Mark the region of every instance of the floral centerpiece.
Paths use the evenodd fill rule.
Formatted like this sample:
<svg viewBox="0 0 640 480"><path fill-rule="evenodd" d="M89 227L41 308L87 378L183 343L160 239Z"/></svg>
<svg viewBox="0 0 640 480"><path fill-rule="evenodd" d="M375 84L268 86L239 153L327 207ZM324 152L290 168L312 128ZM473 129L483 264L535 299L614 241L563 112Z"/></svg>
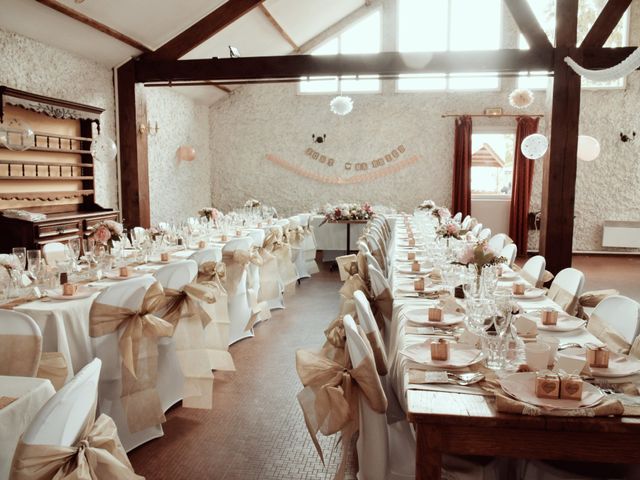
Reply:
<svg viewBox="0 0 640 480"><path fill-rule="evenodd" d="M11 296L11 287L24 287L28 286L30 282L29 279L22 270L20 262L17 256L13 254L0 254L0 267L3 267L6 271L8 275L10 283L9 284L9 296Z"/></svg>
<svg viewBox="0 0 640 480"><path fill-rule="evenodd" d="M441 224L443 220L445 220L451 217L451 214L449 210L445 207L436 207L431 210L431 214L436 218L438 219L439 224Z"/></svg>
<svg viewBox="0 0 640 480"><path fill-rule="evenodd" d="M257 208L261 207L261 202L255 199L250 198L250 199L245 202L244 207L247 208Z"/></svg>
<svg viewBox="0 0 640 480"><path fill-rule="evenodd" d="M424 200L418 207L419 210L424 210L429 211L437 207L433 200Z"/></svg>
<svg viewBox="0 0 640 480"><path fill-rule="evenodd" d="M219 218L220 212L215 208L209 207L205 207L198 211L198 213L201 217L205 217L210 221L215 221Z"/></svg>
<svg viewBox="0 0 640 480"><path fill-rule="evenodd" d="M467 245L465 249L459 254L456 264L467 266L474 265L479 276L484 265L495 265L507 262L506 258L500 256L489 246L487 241L480 241L473 244Z"/></svg>
<svg viewBox="0 0 640 480"><path fill-rule="evenodd" d="M113 241L120 241L123 233L123 226L121 223L111 220L106 220L94 226L91 236L95 241L109 247L113 247Z"/></svg>
<svg viewBox="0 0 640 480"><path fill-rule="evenodd" d="M366 202L360 205L355 203L335 205L335 206L328 204L323 208L324 219L320 225L328 222L351 221L362 221L371 219L375 215L370 203Z"/></svg>
<svg viewBox="0 0 640 480"><path fill-rule="evenodd" d="M457 222L451 221L447 221L439 226L436 230L436 234L438 237L450 239L449 238L461 239L460 235L461 231L460 227Z"/></svg>

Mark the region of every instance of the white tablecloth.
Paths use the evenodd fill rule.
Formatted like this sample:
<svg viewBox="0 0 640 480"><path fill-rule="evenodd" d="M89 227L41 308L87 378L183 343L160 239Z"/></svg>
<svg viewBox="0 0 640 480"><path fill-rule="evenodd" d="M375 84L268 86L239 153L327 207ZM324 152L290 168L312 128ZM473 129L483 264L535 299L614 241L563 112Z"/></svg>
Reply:
<svg viewBox="0 0 640 480"><path fill-rule="evenodd" d="M342 255L346 253L347 224L326 223L320 226L325 216L315 215L310 219L310 224L314 231L317 246L317 250L328 251L335 251ZM350 250L357 250L357 243L358 239L362 234L365 224L351 224Z"/></svg>
<svg viewBox="0 0 640 480"><path fill-rule="evenodd" d="M55 393L53 386L49 380L36 378L22 377L0 376L0 396L18 398L13 402L0 410L0 480L8 480L14 451L21 436L29 426L36 414L42 407Z"/></svg>

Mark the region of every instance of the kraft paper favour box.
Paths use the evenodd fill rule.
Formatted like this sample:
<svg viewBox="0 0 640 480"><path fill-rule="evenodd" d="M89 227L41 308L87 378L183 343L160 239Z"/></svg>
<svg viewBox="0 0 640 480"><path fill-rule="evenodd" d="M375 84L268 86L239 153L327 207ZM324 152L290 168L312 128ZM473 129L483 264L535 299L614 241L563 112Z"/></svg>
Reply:
<svg viewBox="0 0 640 480"><path fill-rule="evenodd" d="M599 368L608 368L609 360L610 353L606 345L600 346L593 344L586 344L586 354L587 362L590 367Z"/></svg>
<svg viewBox="0 0 640 480"><path fill-rule="evenodd" d="M162 252L160 256L161 263L162 262L169 262L169 259L170 257L168 252Z"/></svg>
<svg viewBox="0 0 640 480"><path fill-rule="evenodd" d="M416 242L415 243L415 238L410 238L408 241L408 245L412 247L414 247Z"/></svg>
<svg viewBox="0 0 640 480"><path fill-rule="evenodd" d="M428 310L428 320L432 322L441 322L443 318L443 311L441 308L437 307L430 307Z"/></svg>
<svg viewBox="0 0 640 480"><path fill-rule="evenodd" d="M257 227L258 228L262 228L262 222L258 222Z"/></svg>
<svg viewBox="0 0 640 480"><path fill-rule="evenodd" d="M513 294L518 295L523 295L525 292L525 284L522 282L517 282L513 284Z"/></svg>
<svg viewBox="0 0 640 480"><path fill-rule="evenodd" d="M450 345L448 341L442 338L439 339L439 340L430 344L431 358L432 360L441 361L445 361L449 359Z"/></svg>
<svg viewBox="0 0 640 480"><path fill-rule="evenodd" d="M496 267L496 272L498 277L502 277L503 273L503 265L499 264Z"/></svg>
<svg viewBox="0 0 640 480"><path fill-rule="evenodd" d="M77 285L72 283L64 283L63 286L63 295L66 296L72 296L76 294L77 290Z"/></svg>
<svg viewBox="0 0 640 480"><path fill-rule="evenodd" d="M411 269L414 272L419 272L420 270L420 263L416 260L414 260L412 264Z"/></svg>
<svg viewBox="0 0 640 480"><path fill-rule="evenodd" d="M242 231L240 230L236 230L236 237L238 237L242 236Z"/></svg>
<svg viewBox="0 0 640 480"><path fill-rule="evenodd" d="M206 246L206 241L202 240L201 239L198 243L198 248L200 249L204 249Z"/></svg>
<svg viewBox="0 0 640 480"><path fill-rule="evenodd" d="M561 380L560 391L560 398L570 400L581 400L583 391L583 380L577 375L561 375L560 382Z"/></svg>
<svg viewBox="0 0 640 480"><path fill-rule="evenodd" d="M550 308L544 308L541 313L541 320L543 325L550 325L552 326L557 324L558 316L558 311Z"/></svg>
<svg viewBox="0 0 640 480"><path fill-rule="evenodd" d="M223 242L227 242L228 240L228 236L226 235L222 235L221 237L221 241Z"/></svg>
<svg viewBox="0 0 640 480"><path fill-rule="evenodd" d="M119 268L119 276L122 277L128 277L129 275L129 269L127 266L123 266Z"/></svg>
<svg viewBox="0 0 640 480"><path fill-rule="evenodd" d="M408 260L415 260L416 256L416 253L414 252L408 252L407 257Z"/></svg>
<svg viewBox="0 0 640 480"><path fill-rule="evenodd" d="M558 399L560 396L560 379L557 374L549 373L541 373L536 376L535 381L535 393L538 398Z"/></svg>
<svg viewBox="0 0 640 480"><path fill-rule="evenodd" d="M425 281L422 277L415 280L414 281L414 289L417 291L424 291L425 287Z"/></svg>

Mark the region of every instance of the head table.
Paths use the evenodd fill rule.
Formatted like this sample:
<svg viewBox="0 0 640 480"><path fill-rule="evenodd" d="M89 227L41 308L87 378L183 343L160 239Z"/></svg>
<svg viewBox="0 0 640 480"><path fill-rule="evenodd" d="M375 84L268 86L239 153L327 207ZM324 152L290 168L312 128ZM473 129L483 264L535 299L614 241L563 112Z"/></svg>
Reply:
<svg viewBox="0 0 640 480"><path fill-rule="evenodd" d="M400 403L399 418L406 417L417 429L416 478L421 480L441 478L443 454L498 456L534 459L593 461L615 463L638 463L640 447L640 418L630 416L612 417L594 417L538 416L504 413L498 412L494 393L477 386L460 386L452 384L435 384L410 383L409 370L429 370L425 366L414 362L400 352L409 347L443 335L437 333L419 334L417 329L408 325L407 311L416 307L427 307L437 302L407 292L406 285L415 275L400 272L407 269L407 249L399 246L408 233L399 217L395 222L393 246L390 253L391 272L390 281L394 296L391 331L386 333L389 343L390 381ZM556 336L561 343L603 343L582 327L569 332L544 331L544 335ZM522 309L549 307L561 310L551 299L544 298L519 302ZM640 386L640 374L630 377L605 379L611 384L632 382ZM633 415L637 415L638 407L633 408ZM497 372L498 378L507 372ZM398 288L404 283L405 289Z"/></svg>

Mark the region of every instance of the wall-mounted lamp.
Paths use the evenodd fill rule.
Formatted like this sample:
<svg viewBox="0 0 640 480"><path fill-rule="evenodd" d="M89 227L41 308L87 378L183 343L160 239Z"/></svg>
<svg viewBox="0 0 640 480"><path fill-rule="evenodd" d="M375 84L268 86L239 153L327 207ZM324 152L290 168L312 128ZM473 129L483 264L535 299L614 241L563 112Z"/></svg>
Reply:
<svg viewBox="0 0 640 480"><path fill-rule="evenodd" d="M321 144L325 142L326 140L326 134L320 135L318 135L312 134L312 141L315 143Z"/></svg>
<svg viewBox="0 0 640 480"><path fill-rule="evenodd" d="M620 132L620 140L625 143L628 142L632 142L634 141L636 136L636 132L634 131L629 135L628 135L622 132Z"/></svg>
<svg viewBox="0 0 640 480"><path fill-rule="evenodd" d="M141 123L139 124L138 129L138 133L142 135L146 134L149 135L153 136L157 134L159 130L158 122L156 120L155 125L156 126L152 126L150 121L147 121L147 124Z"/></svg>

